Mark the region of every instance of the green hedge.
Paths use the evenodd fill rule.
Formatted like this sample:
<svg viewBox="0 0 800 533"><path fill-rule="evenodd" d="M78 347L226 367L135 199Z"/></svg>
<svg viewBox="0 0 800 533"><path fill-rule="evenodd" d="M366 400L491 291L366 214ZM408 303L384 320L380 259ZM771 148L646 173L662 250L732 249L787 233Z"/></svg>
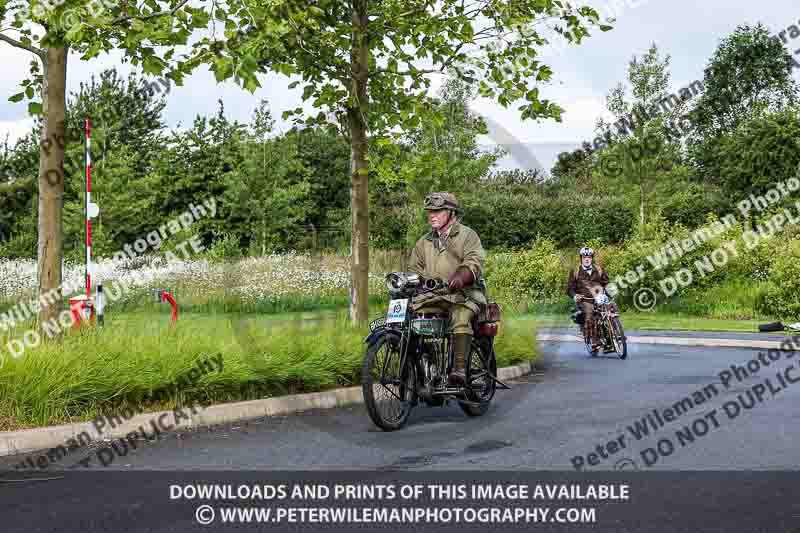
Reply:
<svg viewBox="0 0 800 533"><path fill-rule="evenodd" d="M538 236L551 240L559 247L573 246L591 239L600 239L605 242L620 242L634 229L635 216L622 198L590 196L586 197L575 194L563 195L553 198L529 194L494 194L468 195L463 198L466 209L464 222L478 232L486 249L511 249L531 246Z"/></svg>
<svg viewBox="0 0 800 533"><path fill-rule="evenodd" d="M757 300L757 309L762 312L792 320L800 318L800 240L794 239L788 242L784 241L777 243L781 250L775 250L775 258L769 272L769 281L766 289Z"/></svg>

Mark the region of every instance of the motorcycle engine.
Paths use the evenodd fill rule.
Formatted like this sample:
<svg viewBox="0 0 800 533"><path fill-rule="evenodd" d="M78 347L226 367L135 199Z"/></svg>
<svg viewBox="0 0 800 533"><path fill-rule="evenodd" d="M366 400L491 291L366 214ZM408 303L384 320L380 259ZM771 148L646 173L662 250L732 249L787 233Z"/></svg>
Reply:
<svg viewBox="0 0 800 533"><path fill-rule="evenodd" d="M426 382L432 382L439 377L439 372L434 359L427 352L422 354L422 358L424 365L425 372Z"/></svg>

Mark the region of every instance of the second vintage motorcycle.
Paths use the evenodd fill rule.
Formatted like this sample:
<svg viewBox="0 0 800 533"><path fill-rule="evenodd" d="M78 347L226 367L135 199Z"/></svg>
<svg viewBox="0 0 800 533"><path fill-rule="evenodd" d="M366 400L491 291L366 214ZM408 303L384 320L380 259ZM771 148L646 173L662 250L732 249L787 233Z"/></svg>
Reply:
<svg viewBox="0 0 800 533"><path fill-rule="evenodd" d="M622 360L627 359L627 345L625 333L619 315L617 306L604 292L594 297L592 302L593 316L596 325L599 329L599 337L602 345L606 348L605 353L615 352ZM589 330L585 326L585 317L580 307L572 314L572 320L577 324L586 346L588 353L593 357L597 356L597 351L592 349L592 341Z"/></svg>

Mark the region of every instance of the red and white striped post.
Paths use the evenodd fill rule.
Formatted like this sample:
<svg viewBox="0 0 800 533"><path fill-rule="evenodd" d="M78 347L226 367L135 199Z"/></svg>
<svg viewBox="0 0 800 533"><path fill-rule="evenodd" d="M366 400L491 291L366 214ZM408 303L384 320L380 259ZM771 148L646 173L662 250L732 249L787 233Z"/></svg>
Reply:
<svg viewBox="0 0 800 533"><path fill-rule="evenodd" d="M85 219L86 223L85 246L86 255L85 259L86 293L87 298L91 297L91 219L90 207L91 201L91 154L90 150L91 146L90 123L88 117L85 121L85 134L86 138L85 147L86 186L85 199Z"/></svg>
<svg viewBox="0 0 800 533"><path fill-rule="evenodd" d="M85 120L85 165L86 169L85 216L86 227L85 244L85 261L86 265L85 269L86 281L86 300L90 308L91 319L94 319L96 306L91 304L92 268L91 251L91 219L98 216L99 212L99 206L91 201L91 172L92 168L91 151L91 134L90 121L87 117ZM98 282L98 300L102 298L102 291L101 286ZM101 315L103 302L94 302L99 306Z"/></svg>

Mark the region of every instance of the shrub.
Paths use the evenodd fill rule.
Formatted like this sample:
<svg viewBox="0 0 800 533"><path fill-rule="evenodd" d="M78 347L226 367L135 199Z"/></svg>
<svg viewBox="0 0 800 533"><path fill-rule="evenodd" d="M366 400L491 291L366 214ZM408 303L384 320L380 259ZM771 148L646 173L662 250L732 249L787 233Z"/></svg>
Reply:
<svg viewBox="0 0 800 533"><path fill-rule="evenodd" d="M774 262L770 271L770 281L764 293L760 294L756 301L757 310L768 315L794 318L800 316L800 240L795 239L787 243L781 243L781 253L776 255Z"/></svg>
<svg viewBox="0 0 800 533"><path fill-rule="evenodd" d="M17 233L6 240L0 242L0 257L11 259L28 259L37 257L37 235L33 232Z"/></svg>
<svg viewBox="0 0 800 533"><path fill-rule="evenodd" d="M560 256L553 241L545 238L540 238L535 241L530 248L517 252L496 254L490 257L487 263L487 280L493 293L502 298L512 298L517 301L546 300L556 298L564 290L566 275L561 264Z"/></svg>
<svg viewBox="0 0 800 533"><path fill-rule="evenodd" d="M235 234L228 232L215 232L215 238L211 246L207 250L205 256L212 260L221 260L232 259L241 257L240 240Z"/></svg>
<svg viewBox="0 0 800 533"><path fill-rule="evenodd" d="M696 265L696 261L701 261L725 242L740 237L743 228L738 225L725 228L721 226L714 214L707 214L705 229L718 228L710 234L721 233L701 243L698 238L690 251L682 250L682 255L670 255L665 247L672 241L676 244L693 237L693 232L679 225L670 225L660 217L642 226L620 247L601 250L601 256L605 256L605 265L613 283L619 276L623 281L618 287L618 301L624 305L632 302L635 295L639 289L646 288L662 294L661 283L669 290L676 289L669 295L679 297L691 289L699 289L712 286L730 275L729 269L737 259L732 254L728 264L723 267L715 267L713 271L708 273L701 273ZM666 278L674 276L681 269L688 269L694 278L688 287L674 287ZM629 271L642 273L632 282L624 277ZM663 302L664 296L657 298Z"/></svg>

